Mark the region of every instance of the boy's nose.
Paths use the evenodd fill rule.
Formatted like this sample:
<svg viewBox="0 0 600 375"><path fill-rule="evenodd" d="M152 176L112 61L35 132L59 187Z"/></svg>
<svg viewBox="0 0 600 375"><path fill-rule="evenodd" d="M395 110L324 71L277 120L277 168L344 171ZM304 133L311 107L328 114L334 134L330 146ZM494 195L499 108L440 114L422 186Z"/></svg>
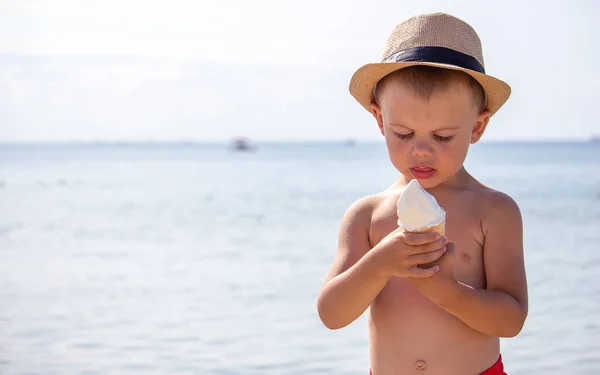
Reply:
<svg viewBox="0 0 600 375"><path fill-rule="evenodd" d="M433 151L429 143L425 142L415 142L413 146L412 152L413 156L431 156L431 155Z"/></svg>

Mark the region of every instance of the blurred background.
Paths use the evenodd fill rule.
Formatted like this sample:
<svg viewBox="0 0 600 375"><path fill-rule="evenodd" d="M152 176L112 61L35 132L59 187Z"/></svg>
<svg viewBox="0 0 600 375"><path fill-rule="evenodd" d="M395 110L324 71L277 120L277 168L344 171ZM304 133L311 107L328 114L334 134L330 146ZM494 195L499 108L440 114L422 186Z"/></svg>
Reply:
<svg viewBox="0 0 600 375"><path fill-rule="evenodd" d="M513 96L491 122L482 142L472 147L465 166L484 183L513 195L523 211L531 312L521 335L502 341L502 352L509 374L600 374L600 231L600 126L596 118L600 51L600 4L592 1L371 1L184 1L0 1L0 6L0 341L0 374L368 374L367 328L364 316L344 330L329 331L318 321L315 298L335 252L338 224L347 206L360 197L384 189L397 178L372 117L347 93L350 76L359 65L379 59L389 32L403 19L421 12L446 11L466 20L482 38L487 72L512 84Z"/></svg>

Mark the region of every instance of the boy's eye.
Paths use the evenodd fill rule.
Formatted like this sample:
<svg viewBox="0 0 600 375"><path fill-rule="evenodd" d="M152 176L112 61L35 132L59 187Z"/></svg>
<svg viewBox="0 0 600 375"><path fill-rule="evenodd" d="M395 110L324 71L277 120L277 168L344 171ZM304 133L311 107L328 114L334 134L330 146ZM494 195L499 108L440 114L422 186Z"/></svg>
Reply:
<svg viewBox="0 0 600 375"><path fill-rule="evenodd" d="M402 134L395 132L394 132L397 138L402 139L408 139L414 134L411 132L412 133Z"/></svg>
<svg viewBox="0 0 600 375"><path fill-rule="evenodd" d="M445 136L435 135L434 133L434 138L438 141L443 142L447 142L451 140L454 136L455 135L449 136Z"/></svg>
<svg viewBox="0 0 600 375"><path fill-rule="evenodd" d="M433 136L437 141L442 142L447 142L453 139L455 135L447 136L433 135ZM413 136L414 132L403 134L395 132L394 131L395 136L400 139L405 140L410 138Z"/></svg>

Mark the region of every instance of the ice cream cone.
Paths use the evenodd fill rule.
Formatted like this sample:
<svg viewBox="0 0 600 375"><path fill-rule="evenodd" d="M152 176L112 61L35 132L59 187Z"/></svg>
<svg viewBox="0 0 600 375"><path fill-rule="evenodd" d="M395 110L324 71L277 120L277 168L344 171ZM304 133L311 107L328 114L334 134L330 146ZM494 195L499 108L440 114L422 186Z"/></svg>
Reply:
<svg viewBox="0 0 600 375"><path fill-rule="evenodd" d="M435 226L423 228L416 231L414 230L410 231L406 230L403 227L402 229L408 232L436 232L440 233L441 237L445 235L445 218L441 223Z"/></svg>

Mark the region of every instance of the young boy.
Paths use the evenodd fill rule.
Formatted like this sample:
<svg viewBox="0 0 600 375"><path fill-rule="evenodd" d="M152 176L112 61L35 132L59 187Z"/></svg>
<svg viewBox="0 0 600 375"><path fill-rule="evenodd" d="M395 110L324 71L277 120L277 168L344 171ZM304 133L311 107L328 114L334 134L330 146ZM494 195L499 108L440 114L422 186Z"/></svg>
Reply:
<svg viewBox="0 0 600 375"><path fill-rule="evenodd" d="M318 313L323 323L330 329L339 329L352 322L368 309L371 369L373 375L435 374L451 375L504 374L499 342L499 337L513 337L521 331L528 312L528 299L523 255L522 220L518 206L509 196L484 185L469 174L463 165L470 144L476 143L482 136L491 117L510 97L510 87L504 82L485 74L480 40L475 31L466 23L447 14L435 13L413 17L399 24L388 39L382 63L368 64L357 70L350 83L350 91L360 104L373 115L385 140L391 162L400 173L400 178L387 190L359 199L350 206L342 219L337 253L318 297ZM446 237L435 233L404 233L397 225L396 203L407 183L415 178L435 198L446 213Z"/></svg>

